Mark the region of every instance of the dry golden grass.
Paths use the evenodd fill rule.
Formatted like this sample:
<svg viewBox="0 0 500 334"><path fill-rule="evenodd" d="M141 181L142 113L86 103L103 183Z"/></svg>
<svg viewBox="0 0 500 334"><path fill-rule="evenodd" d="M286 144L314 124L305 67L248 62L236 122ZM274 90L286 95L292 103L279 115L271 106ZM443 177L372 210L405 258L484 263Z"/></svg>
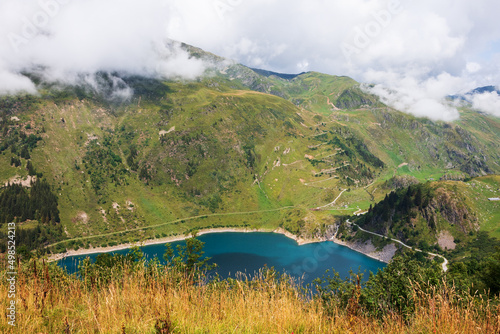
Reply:
<svg viewBox="0 0 500 334"><path fill-rule="evenodd" d="M39 263L36 276L31 268L20 272L17 284L17 326L14 330L8 325L5 312L0 313L0 332L5 333L209 333L435 333L498 333L500 329L500 310L489 306L488 302L476 299L460 300L450 288L424 295L416 287L415 292L419 305L417 312L407 321L395 314L381 320L362 315L362 310L351 304L347 310L335 306L327 312L320 299L305 298L292 283L286 280L277 280L272 272L263 272L254 280L223 281L207 284L192 284L190 280L162 269L154 270L152 275L146 275L144 269L128 273L100 287L98 281L86 281L58 274ZM8 302L5 278L3 276L0 292L0 306L5 311Z"/></svg>

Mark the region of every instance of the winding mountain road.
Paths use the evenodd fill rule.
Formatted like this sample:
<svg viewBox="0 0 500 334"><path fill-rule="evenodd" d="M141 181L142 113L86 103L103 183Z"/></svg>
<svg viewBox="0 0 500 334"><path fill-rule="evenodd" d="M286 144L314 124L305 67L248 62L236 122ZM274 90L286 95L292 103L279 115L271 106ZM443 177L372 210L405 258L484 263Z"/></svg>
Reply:
<svg viewBox="0 0 500 334"><path fill-rule="evenodd" d="M346 223L357 226L360 230L366 233L377 236L383 238L387 238L392 241L402 245L403 246L409 249L411 249L418 252L426 253L432 256L436 256L442 258L444 261L442 265L443 270L445 273L448 269L448 267L447 266L449 262L445 257L441 255L428 252L425 252L419 249L414 248L406 244L399 240L390 238L387 237L373 232L368 231L362 228L358 225L348 220L347 219Z"/></svg>
<svg viewBox="0 0 500 334"><path fill-rule="evenodd" d="M347 189L344 189L337 197L334 201L330 203L323 206L321 206L314 209L316 210L320 210L324 208L328 207L335 204L336 202Z"/></svg>
<svg viewBox="0 0 500 334"><path fill-rule="evenodd" d="M117 231L103 234L99 234L81 237L63 240L58 242L47 245L46 247L50 247L65 243L66 242L85 240L116 235L118 235L122 233L126 233L150 229L172 224L182 222L203 218L223 216L246 215L257 214L261 213L274 212L295 209L295 206L288 206L279 208L264 210L241 212L218 213L201 215L189 217L181 218L171 221L159 224L140 227L132 229Z"/></svg>

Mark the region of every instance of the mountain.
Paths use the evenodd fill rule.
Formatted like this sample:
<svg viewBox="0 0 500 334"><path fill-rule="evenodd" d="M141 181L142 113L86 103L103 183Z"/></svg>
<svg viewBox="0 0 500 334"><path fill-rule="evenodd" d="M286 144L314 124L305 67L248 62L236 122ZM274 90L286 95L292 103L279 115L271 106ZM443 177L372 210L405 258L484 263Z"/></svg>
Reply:
<svg viewBox="0 0 500 334"><path fill-rule="evenodd" d="M467 94L467 95L471 95L487 93L488 92L490 93L495 92L500 95L500 91L497 87L493 86L486 86L484 87L480 87L475 89L468 93Z"/></svg>
<svg viewBox="0 0 500 334"><path fill-rule="evenodd" d="M25 245L49 245L61 240L69 240L55 245L57 251L72 248L107 245L187 233L195 229L227 226L272 229L282 227L293 233L308 236L321 235L334 217L368 210L393 190L387 184L405 175L421 182L433 179L462 179L500 173L500 119L463 108L459 122L447 123L413 117L387 107L351 78L311 72L294 75L285 75L248 68L190 46L184 46L192 55L210 64L207 75L193 82L169 81L117 73L97 73L95 79L96 85L82 84L71 86L46 82L30 73L39 85L40 95L4 96L0 98L0 181L7 186L2 189L3 224L17 216L23 231L23 240L38 240ZM35 196L29 181L38 179L49 185L52 195ZM57 205L59 221L54 220L55 214L40 215L36 209L41 201ZM24 205L12 205L17 198L19 193ZM22 191L11 185L25 182Z"/></svg>
<svg viewBox="0 0 500 334"><path fill-rule="evenodd" d="M486 86L482 87L479 87L468 92L464 94L459 94L450 96L449 98L453 100L460 100L464 101L471 102L474 95L478 94L491 93L496 92L499 96L500 94L500 89L499 89L495 86Z"/></svg>
<svg viewBox="0 0 500 334"><path fill-rule="evenodd" d="M258 74L267 77L274 76L279 78L287 80L291 80L297 77L297 76L305 74L305 72L303 72L299 74L287 74L274 72L261 69L253 68L249 68Z"/></svg>
<svg viewBox="0 0 500 334"><path fill-rule="evenodd" d="M437 181L417 184L391 192L364 215L356 219L359 225L373 232L401 240L411 246L419 247L422 249L442 251L446 249L453 250L469 241L475 240L479 231L485 231L496 237L500 237L500 227L497 223L500 215L499 203L489 199L498 197L500 186L500 176L494 175L463 181Z"/></svg>

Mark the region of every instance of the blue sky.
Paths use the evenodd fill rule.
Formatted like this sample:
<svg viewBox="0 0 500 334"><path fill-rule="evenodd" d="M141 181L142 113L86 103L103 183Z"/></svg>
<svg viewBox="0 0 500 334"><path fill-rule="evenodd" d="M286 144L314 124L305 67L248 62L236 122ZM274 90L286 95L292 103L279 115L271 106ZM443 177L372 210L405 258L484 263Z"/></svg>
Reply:
<svg viewBox="0 0 500 334"><path fill-rule="evenodd" d="M477 54L477 59L482 62L488 62L495 61L495 57L497 57L497 59L500 52L500 39L496 40L494 40L489 43L483 50L477 50L479 51Z"/></svg>
<svg viewBox="0 0 500 334"><path fill-rule="evenodd" d="M348 75L359 81L377 84L375 91L386 103L419 116L450 120L458 118L457 110L443 103L443 98L447 95L486 85L500 85L500 27L498 23L499 0L419 0L134 0L0 0L0 92L15 92L21 89L33 92L34 86L18 73L23 70L43 66L49 79L82 77L78 73L90 74L95 71L118 70L147 74L160 70L168 76L181 76L192 79L203 73L203 65L162 42L167 38L191 44L249 66L290 73L317 71L337 75Z"/></svg>

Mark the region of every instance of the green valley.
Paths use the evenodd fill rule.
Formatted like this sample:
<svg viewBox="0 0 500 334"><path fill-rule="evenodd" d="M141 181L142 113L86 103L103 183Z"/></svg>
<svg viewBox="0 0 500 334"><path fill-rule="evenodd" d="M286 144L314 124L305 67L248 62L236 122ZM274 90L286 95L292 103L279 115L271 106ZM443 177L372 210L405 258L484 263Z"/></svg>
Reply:
<svg viewBox="0 0 500 334"><path fill-rule="evenodd" d="M127 100L109 100L113 86L110 74L98 74L102 87L98 90L83 86L62 86L40 82L40 95L5 96L0 99L1 131L0 176L4 184L24 184L28 194L31 180L41 179L49 184L57 199L60 221L57 230L41 219L24 219L13 212L4 216L2 224L15 218L21 228L36 233L45 225L50 233L39 242L57 252L73 248L104 246L184 234L194 230L218 227L241 227L270 230L280 227L306 238L321 237L338 218L365 212L382 200L395 188L421 182L443 180L457 180L449 192L463 195L490 179L497 186L495 177L474 179L465 184L461 180L500 172L500 120L465 108L460 120L452 123L438 122L413 117L385 106L352 79L311 72L287 77L234 64L227 65L215 56L186 46L194 56L219 62L203 78L192 82L168 81L121 75L121 79L135 93ZM466 231L481 229L498 238L498 207L475 192L464 202L475 221ZM437 216L435 228L448 231L456 237L456 229L440 224ZM422 231L425 243L436 244L437 238Z"/></svg>

